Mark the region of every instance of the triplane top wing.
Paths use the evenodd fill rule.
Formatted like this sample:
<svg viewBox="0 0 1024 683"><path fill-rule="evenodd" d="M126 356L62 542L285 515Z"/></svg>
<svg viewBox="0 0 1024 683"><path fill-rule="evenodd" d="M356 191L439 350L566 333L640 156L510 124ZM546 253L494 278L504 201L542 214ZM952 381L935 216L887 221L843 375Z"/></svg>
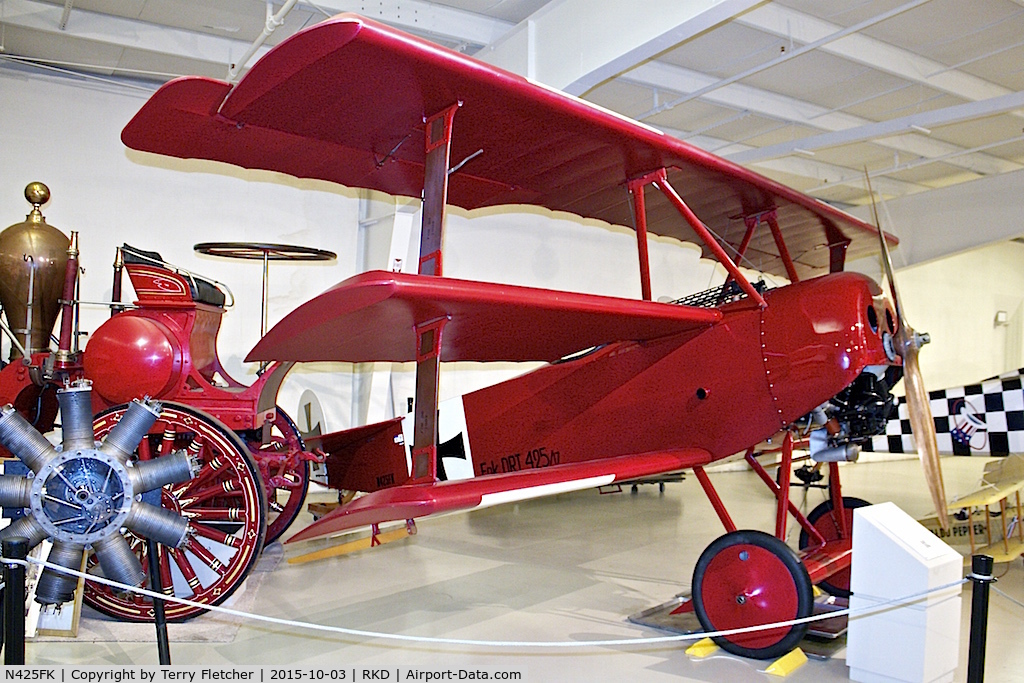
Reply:
<svg viewBox="0 0 1024 683"><path fill-rule="evenodd" d="M353 15L341 15L288 38L261 59L237 85L200 77L177 78L157 92L123 131L122 139L130 148L178 157L208 159L419 198L424 191L425 121L458 106L451 138L451 174L447 203L468 209L509 204L529 204L637 228L627 185L664 168L670 185L708 228L760 270L796 279L827 268L840 269L846 253L853 259L878 250L876 229L841 211L645 125L489 65ZM669 198L649 192L646 230L702 244L689 224L680 220ZM753 231L750 224L771 219L772 231ZM783 231L790 255L779 244L778 227Z"/></svg>

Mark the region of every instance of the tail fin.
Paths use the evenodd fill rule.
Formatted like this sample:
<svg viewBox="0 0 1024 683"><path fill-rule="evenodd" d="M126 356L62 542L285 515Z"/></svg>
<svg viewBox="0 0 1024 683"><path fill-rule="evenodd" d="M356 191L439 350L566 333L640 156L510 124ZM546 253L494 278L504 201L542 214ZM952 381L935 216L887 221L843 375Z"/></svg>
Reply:
<svg viewBox="0 0 1024 683"><path fill-rule="evenodd" d="M309 445L323 450L327 455L325 462L327 471L328 485L332 488L366 492L371 492L404 484L410 478L402 429L402 418L398 417L388 421L319 436L309 440Z"/></svg>

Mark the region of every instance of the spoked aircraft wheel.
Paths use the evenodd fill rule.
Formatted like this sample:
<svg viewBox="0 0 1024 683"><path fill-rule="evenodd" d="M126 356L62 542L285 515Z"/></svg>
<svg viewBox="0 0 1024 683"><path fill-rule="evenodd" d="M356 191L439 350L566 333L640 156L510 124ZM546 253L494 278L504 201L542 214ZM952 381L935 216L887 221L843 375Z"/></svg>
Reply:
<svg viewBox="0 0 1024 683"><path fill-rule="evenodd" d="M831 498L816 506L810 513L807 518L811 525L828 541L838 540L841 536L837 516L834 511L834 507ZM818 584L831 595L844 598L850 596L850 569L846 568L829 577L827 581L822 581ZM869 506L868 502L858 498L843 496L843 502L847 529L852 533L854 509ZM810 535L803 529L799 538L799 547L802 551L812 543Z"/></svg>
<svg viewBox="0 0 1024 683"><path fill-rule="evenodd" d="M147 437L143 438L136 452L137 459L143 462L184 448L199 460L201 468L195 478L184 483L166 486L161 489L162 506L189 520L189 536L180 549L159 545L159 565L164 592L204 604L216 605L226 600L243 582L262 551L266 529L266 498L259 471L249 450L236 434L210 416L182 405L168 402ZM124 594L102 584L86 582L84 601L104 614L127 621L153 621L152 600L133 594ZM120 419L127 407L117 406L95 416L94 425L96 439L102 439ZM181 621L203 613L204 609L167 602L165 607L168 620ZM124 532L130 548L147 567L146 543L132 532ZM89 573L98 573L101 569L93 557L89 557Z"/></svg>
<svg viewBox="0 0 1024 683"><path fill-rule="evenodd" d="M715 540L702 554L694 570L692 589L695 611L704 630L710 632L750 627L802 618L810 615L813 607L812 586L807 572L794 551L773 536L756 530L742 530L728 533ZM714 637L716 643L729 652L745 657L768 659L780 656L795 648L808 628L806 624Z"/></svg>
<svg viewBox="0 0 1024 683"><path fill-rule="evenodd" d="M247 435L251 433L246 431L245 442L256 461L263 479L267 497L268 525L266 539L267 544L277 540L287 529L300 513L309 486L310 474L309 456L305 452L301 437L295 424L281 408L277 407L269 444L262 444L261 430L252 430L252 439Z"/></svg>

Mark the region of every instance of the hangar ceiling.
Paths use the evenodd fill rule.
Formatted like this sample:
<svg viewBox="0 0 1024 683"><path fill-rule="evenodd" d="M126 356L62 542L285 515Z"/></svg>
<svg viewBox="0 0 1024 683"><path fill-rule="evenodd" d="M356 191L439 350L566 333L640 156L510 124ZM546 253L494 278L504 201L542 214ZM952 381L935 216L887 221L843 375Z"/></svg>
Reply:
<svg viewBox="0 0 1024 683"><path fill-rule="evenodd" d="M876 189L891 199L1024 169L1024 0L735 0L651 0L641 4L608 0L366 0L298 0L256 55L300 29L340 12L356 12L521 73L647 123L821 199L847 207L868 202L862 171L866 165ZM195 74L224 79L267 27L268 11L278 13L283 7L250 0L65 0L0 0L0 67L68 70L81 77L110 79L150 91L173 76Z"/></svg>

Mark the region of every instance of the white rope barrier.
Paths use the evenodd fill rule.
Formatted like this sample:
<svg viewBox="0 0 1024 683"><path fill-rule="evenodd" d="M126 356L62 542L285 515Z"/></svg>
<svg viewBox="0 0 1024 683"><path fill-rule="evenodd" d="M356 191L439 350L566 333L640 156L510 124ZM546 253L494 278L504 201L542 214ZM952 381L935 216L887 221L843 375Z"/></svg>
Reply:
<svg viewBox="0 0 1024 683"><path fill-rule="evenodd" d="M504 641L417 636L370 631L260 615L194 601L123 584L34 558L25 560L11 559L0 556L0 563L24 565L35 564L55 571L144 596L246 619L283 626L357 637L439 645L450 645L501 648L573 648L648 645L654 645L727 636L795 626L845 616L857 618L916 603L934 593L944 591L966 583L966 578L903 597L882 602L872 607L858 610L844 609L792 620L734 629L667 636L580 641Z"/></svg>
<svg viewBox="0 0 1024 683"><path fill-rule="evenodd" d="M1009 595L992 585L991 588L994 592L1005 598L1019 607L1024 608L1024 603L1023 603Z"/></svg>

